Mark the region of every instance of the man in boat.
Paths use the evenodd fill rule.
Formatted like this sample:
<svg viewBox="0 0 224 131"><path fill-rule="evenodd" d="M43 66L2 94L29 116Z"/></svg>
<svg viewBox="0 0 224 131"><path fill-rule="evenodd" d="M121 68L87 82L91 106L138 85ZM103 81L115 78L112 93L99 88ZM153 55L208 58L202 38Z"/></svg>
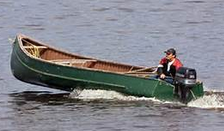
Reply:
<svg viewBox="0 0 224 131"><path fill-rule="evenodd" d="M165 57L160 60L157 70L157 71L158 76L156 77L166 81L167 82L173 84L173 79L175 76L176 72L179 68L183 66L183 65L179 59L177 58L176 57L176 50L173 48L171 48L165 51L166 55Z"/></svg>

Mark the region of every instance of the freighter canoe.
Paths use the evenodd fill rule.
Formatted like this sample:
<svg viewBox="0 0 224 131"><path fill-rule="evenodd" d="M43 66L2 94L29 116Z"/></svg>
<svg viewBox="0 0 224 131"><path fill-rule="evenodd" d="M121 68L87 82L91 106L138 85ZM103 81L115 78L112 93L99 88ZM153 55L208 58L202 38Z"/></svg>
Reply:
<svg viewBox="0 0 224 131"><path fill-rule="evenodd" d="M94 89L111 90L119 92L127 95L150 97L154 97L158 99L162 100L175 101L180 99L174 96L173 90L175 86L164 81L157 79L149 79L149 77L155 75L156 67L148 67L136 66L108 61L101 60L69 53L52 47L48 45L21 34L18 34L13 44L13 49L11 57L11 70L13 75L18 79L25 82L45 86L51 88L58 89L71 92L75 89ZM197 84L191 89L189 94L187 97L187 101L203 96L203 86L202 82L197 82Z"/></svg>

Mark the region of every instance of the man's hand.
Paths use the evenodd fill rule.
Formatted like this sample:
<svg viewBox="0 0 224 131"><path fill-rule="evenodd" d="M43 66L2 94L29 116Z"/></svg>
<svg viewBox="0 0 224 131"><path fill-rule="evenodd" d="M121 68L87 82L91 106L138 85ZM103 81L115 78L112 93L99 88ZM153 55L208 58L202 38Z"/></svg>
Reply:
<svg viewBox="0 0 224 131"><path fill-rule="evenodd" d="M164 79L166 77L165 74L161 74L160 77L162 79Z"/></svg>

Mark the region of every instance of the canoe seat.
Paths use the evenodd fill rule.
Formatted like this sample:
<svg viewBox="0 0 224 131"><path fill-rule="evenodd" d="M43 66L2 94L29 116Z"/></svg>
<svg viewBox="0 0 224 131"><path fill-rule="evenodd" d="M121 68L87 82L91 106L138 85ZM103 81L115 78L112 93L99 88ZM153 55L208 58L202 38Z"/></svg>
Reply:
<svg viewBox="0 0 224 131"><path fill-rule="evenodd" d="M56 59L54 60L50 60L48 61L58 64L67 65L74 66L72 65L77 65L82 67L86 66L88 67L90 65L88 64L88 66L87 63L91 63L90 64L92 63L95 62L93 63L97 62L97 60L87 59Z"/></svg>
<svg viewBox="0 0 224 131"><path fill-rule="evenodd" d="M24 50L25 49L32 55L39 58L41 53L40 52L48 48L45 46L38 46L32 45L30 46L23 46Z"/></svg>

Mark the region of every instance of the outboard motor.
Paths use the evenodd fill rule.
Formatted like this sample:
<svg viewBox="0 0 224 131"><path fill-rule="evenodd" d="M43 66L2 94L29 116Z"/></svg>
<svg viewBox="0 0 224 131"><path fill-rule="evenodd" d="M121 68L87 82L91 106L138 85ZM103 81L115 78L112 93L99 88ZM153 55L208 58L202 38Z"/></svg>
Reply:
<svg viewBox="0 0 224 131"><path fill-rule="evenodd" d="M174 93L177 94L183 103L186 103L191 89L196 83L196 78L197 78L196 74L196 70L191 68L184 67L180 67L176 72L176 74L174 80L175 88Z"/></svg>

